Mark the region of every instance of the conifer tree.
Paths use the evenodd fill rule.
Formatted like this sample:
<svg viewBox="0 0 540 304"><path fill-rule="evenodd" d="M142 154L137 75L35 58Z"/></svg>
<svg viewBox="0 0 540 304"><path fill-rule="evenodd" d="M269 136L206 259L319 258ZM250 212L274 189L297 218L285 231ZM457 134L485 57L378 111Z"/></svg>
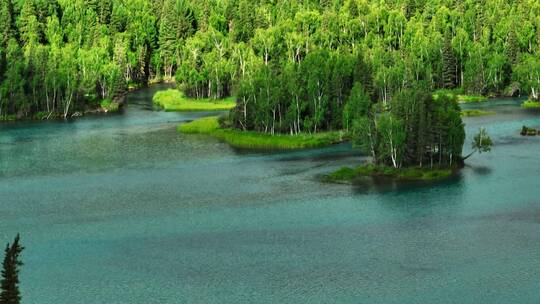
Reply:
<svg viewBox="0 0 540 304"><path fill-rule="evenodd" d="M445 39L442 52L443 60L443 72L442 70L443 76L443 87L447 89L451 89L455 88L456 84L456 58L453 51L451 41L451 37L449 33L445 35Z"/></svg>
<svg viewBox="0 0 540 304"><path fill-rule="evenodd" d="M0 0L0 46L6 48L10 38L14 38L15 34L15 26L14 28L15 21L15 17L13 11L13 5L11 0Z"/></svg>
<svg viewBox="0 0 540 304"><path fill-rule="evenodd" d="M19 267L24 264L20 261L20 256L24 248L20 244L20 237L18 234L11 245L8 243L5 250L5 255L3 263L2 276L0 283L0 304L19 304L21 300L21 297L19 289Z"/></svg>

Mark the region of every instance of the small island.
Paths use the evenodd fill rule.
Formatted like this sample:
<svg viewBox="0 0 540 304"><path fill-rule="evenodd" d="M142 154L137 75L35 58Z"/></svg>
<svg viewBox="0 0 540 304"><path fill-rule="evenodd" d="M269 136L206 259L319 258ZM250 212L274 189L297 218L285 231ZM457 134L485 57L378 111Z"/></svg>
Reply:
<svg viewBox="0 0 540 304"><path fill-rule="evenodd" d="M339 143L349 139L347 133L342 131L326 132L311 134L288 135L284 134L267 134L258 132L237 130L227 125L227 117L206 117L187 123L178 126L178 131L185 134L205 134L223 141L235 148L245 149L266 150L284 150L314 148L321 147Z"/></svg>
<svg viewBox="0 0 540 304"><path fill-rule="evenodd" d="M459 165L452 168L448 167L439 168L434 166L433 168L427 167L423 168L417 167L403 168L397 169L390 166L378 165L367 163L356 168L344 167L328 175L324 176L324 181L334 183L351 183L362 177L377 177L390 178L405 181L430 181L448 178L459 172L461 168Z"/></svg>
<svg viewBox="0 0 540 304"><path fill-rule="evenodd" d="M229 110L235 107L236 103L234 97L230 97L221 99L205 98L198 99L196 98L191 98L187 96L181 91L177 89L168 89L168 90L157 92L153 98L153 103L159 107L166 111L220 111Z"/></svg>
<svg viewBox="0 0 540 304"><path fill-rule="evenodd" d="M540 130L539 130L525 126L523 126L520 134L523 136L536 136L540 135Z"/></svg>

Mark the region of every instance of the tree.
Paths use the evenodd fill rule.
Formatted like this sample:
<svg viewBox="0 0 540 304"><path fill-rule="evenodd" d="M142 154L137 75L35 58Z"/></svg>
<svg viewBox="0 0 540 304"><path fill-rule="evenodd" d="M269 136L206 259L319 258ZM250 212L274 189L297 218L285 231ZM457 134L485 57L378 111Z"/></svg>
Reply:
<svg viewBox="0 0 540 304"><path fill-rule="evenodd" d="M1 36L0 45L2 47L7 47L8 42L11 38L15 38L15 29L14 24L16 19L13 12L13 4L11 0L0 0L0 38Z"/></svg>
<svg viewBox="0 0 540 304"><path fill-rule="evenodd" d="M527 54L523 56L519 64L515 68L515 74L513 78L521 84L523 90L530 92L530 99L533 100L540 101L540 51L537 51L536 54L531 55Z"/></svg>
<svg viewBox="0 0 540 304"><path fill-rule="evenodd" d="M451 42L452 40L450 34L446 34L444 43L442 51L443 61L443 87L447 89L451 89L455 88L456 84L456 59L453 51Z"/></svg>
<svg viewBox="0 0 540 304"><path fill-rule="evenodd" d="M372 103L368 94L364 91L362 83L356 82L353 87L344 109L343 112L343 127L347 130L353 126L354 121L361 118L366 117L371 109Z"/></svg>
<svg viewBox="0 0 540 304"><path fill-rule="evenodd" d="M481 127L479 131L474 137L472 143L472 147L473 151L470 154L463 158L463 160L465 160L469 158L473 155L478 152L480 154L490 152L492 148L493 143L485 128Z"/></svg>
<svg viewBox="0 0 540 304"><path fill-rule="evenodd" d="M19 269L23 264L20 260L20 256L24 248L20 244L20 237L18 234L11 245L8 243L5 250L5 255L3 263L2 278L0 285L1 289L0 296L0 304L19 304L21 300L21 297L19 289Z"/></svg>
<svg viewBox="0 0 540 304"><path fill-rule="evenodd" d="M395 168L402 168L405 149L406 135L403 122L401 119L395 117L389 113L385 113L378 117L376 123L379 136L378 157L381 159L389 159L391 164Z"/></svg>

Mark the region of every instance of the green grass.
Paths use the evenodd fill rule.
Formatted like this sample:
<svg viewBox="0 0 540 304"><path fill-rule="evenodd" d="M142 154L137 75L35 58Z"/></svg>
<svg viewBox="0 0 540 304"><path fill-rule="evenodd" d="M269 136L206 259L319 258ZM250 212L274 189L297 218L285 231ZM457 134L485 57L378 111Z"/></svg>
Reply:
<svg viewBox="0 0 540 304"><path fill-rule="evenodd" d="M461 94L457 96L459 104L460 103L475 103L487 101L488 98L484 96L480 95L461 95Z"/></svg>
<svg viewBox="0 0 540 304"><path fill-rule="evenodd" d="M347 139L346 134L338 131L313 134L287 135L274 135L256 132L221 128L219 122L218 117L201 118L189 123L183 124L178 127L179 132L187 134L206 134L226 142L233 147L245 149L274 150L283 150L313 148L320 147L338 143Z"/></svg>
<svg viewBox="0 0 540 304"><path fill-rule="evenodd" d="M464 117L475 117L484 116L495 115L496 113L492 111L487 111L475 109L467 109L461 111L461 115Z"/></svg>
<svg viewBox="0 0 540 304"><path fill-rule="evenodd" d="M536 101L528 100L529 101L525 101L522 105L523 108L529 109L533 109L540 108L540 101Z"/></svg>
<svg viewBox="0 0 540 304"><path fill-rule="evenodd" d="M174 89L168 89L168 90L157 92L153 98L153 103L164 109L166 111L206 111L229 110L235 107L236 103L234 97L219 100L207 99L195 99L187 97L181 91Z"/></svg>
<svg viewBox="0 0 540 304"><path fill-rule="evenodd" d="M470 103L483 102L488 100L488 98L484 96L480 95L472 95L464 94L462 89L446 90L448 89L442 89L434 92L433 95L434 99L438 99L436 98L441 95L446 95L455 96L457 99L459 103Z"/></svg>
<svg viewBox="0 0 540 304"><path fill-rule="evenodd" d="M13 121L17 120L17 116L15 115L2 115L4 116L0 116L0 121L4 121L5 122L9 121Z"/></svg>
<svg viewBox="0 0 540 304"><path fill-rule="evenodd" d="M100 103L101 108L106 112L115 112L119 110L119 103L111 101L110 99L102 99Z"/></svg>
<svg viewBox="0 0 540 304"><path fill-rule="evenodd" d="M376 177L386 177L395 178L401 180L426 181L433 181L447 178L453 175L455 169L451 168L421 168L417 167L401 168L397 169L392 167L384 166L377 166L372 164L368 164L355 168L356 169L345 167L340 169L326 176L325 180L329 182L350 182L359 177L365 176Z"/></svg>

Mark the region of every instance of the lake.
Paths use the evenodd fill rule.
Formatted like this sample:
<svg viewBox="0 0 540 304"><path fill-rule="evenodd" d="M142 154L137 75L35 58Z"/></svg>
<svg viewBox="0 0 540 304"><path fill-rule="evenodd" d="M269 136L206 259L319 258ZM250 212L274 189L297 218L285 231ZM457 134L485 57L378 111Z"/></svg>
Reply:
<svg viewBox="0 0 540 304"><path fill-rule="evenodd" d="M521 125L540 127L540 112L521 109L519 99L496 99L483 104L463 106L494 111L497 115L465 119L468 138L464 152L470 151L470 139L481 126L486 127L494 142L493 153L473 156L458 177L431 185L360 184L353 186L321 183L320 176L342 166L359 164L365 159L347 144L320 149L288 152L260 153L236 151L223 143L203 136L181 135L176 132L176 125L212 113L169 113L152 110L151 99L158 86L130 93L128 106L120 115L90 116L70 121L5 123L0 125L0 241L8 242L20 231L24 247L21 289L25 303L351 303L538 303L540 296L540 137L520 137Z"/></svg>

